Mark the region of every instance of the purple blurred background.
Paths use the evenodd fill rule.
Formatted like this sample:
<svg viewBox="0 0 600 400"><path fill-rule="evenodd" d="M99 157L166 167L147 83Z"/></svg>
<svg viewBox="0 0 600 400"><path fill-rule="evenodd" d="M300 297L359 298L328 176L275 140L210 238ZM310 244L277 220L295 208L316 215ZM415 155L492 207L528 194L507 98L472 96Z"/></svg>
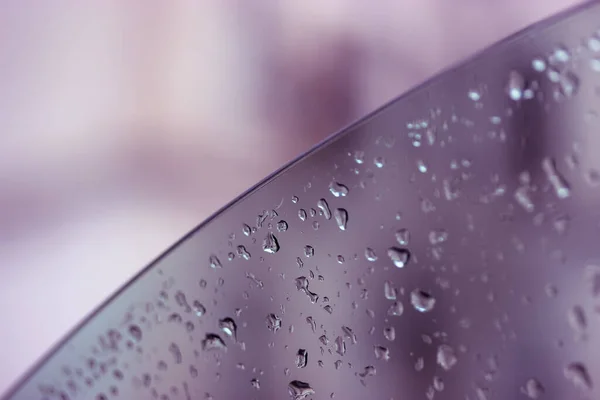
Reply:
<svg viewBox="0 0 600 400"><path fill-rule="evenodd" d="M446 67L513 32L577 2L572 0L491 1L487 0L382 0L374 4L359 0L284 2L231 0L207 2L175 1L7 1L2 3L0 17L0 264L2 271L0 298L0 387L2 391L91 310L183 234L260 179L334 131Z"/></svg>

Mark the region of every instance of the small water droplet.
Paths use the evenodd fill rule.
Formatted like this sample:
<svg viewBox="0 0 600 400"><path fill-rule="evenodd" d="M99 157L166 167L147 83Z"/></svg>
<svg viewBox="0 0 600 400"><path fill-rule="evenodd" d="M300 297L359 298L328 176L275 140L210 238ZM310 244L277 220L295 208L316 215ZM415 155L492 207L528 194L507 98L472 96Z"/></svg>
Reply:
<svg viewBox="0 0 600 400"><path fill-rule="evenodd" d="M478 101L481 99L481 95L480 92L474 89L470 90L469 89L468 96L472 101Z"/></svg>
<svg viewBox="0 0 600 400"><path fill-rule="evenodd" d="M422 160L417 160L417 167L419 171L419 172L423 173L427 173L428 169L428 168L424 161Z"/></svg>
<svg viewBox="0 0 600 400"><path fill-rule="evenodd" d="M211 268L215 269L222 268L222 265L219 259L216 255L211 255L209 258L209 263Z"/></svg>
<svg viewBox="0 0 600 400"><path fill-rule="evenodd" d="M344 356L346 352L346 345L342 336L338 336L335 340L335 350L339 355Z"/></svg>
<svg viewBox="0 0 600 400"><path fill-rule="evenodd" d="M375 376L376 374L376 368L373 366L368 366L364 368L363 372L359 374L360 377L365 378L371 376Z"/></svg>
<svg viewBox="0 0 600 400"><path fill-rule="evenodd" d="M374 346L374 350L375 356L377 360L381 360L388 361L390 358L390 352L388 348L383 346Z"/></svg>
<svg viewBox="0 0 600 400"><path fill-rule="evenodd" d="M507 92L509 96L513 101L517 101L521 100L523 96L523 92L525 88L525 81L523 77L519 72L515 71L510 71L509 78L507 86Z"/></svg>
<svg viewBox="0 0 600 400"><path fill-rule="evenodd" d="M293 196L292 199L292 203L296 204L296 202L297 204L299 200L298 196Z"/></svg>
<svg viewBox="0 0 600 400"><path fill-rule="evenodd" d="M397 291L392 282L388 280L387 279L384 283L384 295L386 299L391 300L396 300L397 296Z"/></svg>
<svg viewBox="0 0 600 400"><path fill-rule="evenodd" d="M424 367L424 359L421 357L419 357L416 361L414 367L417 372L422 371Z"/></svg>
<svg viewBox="0 0 600 400"><path fill-rule="evenodd" d="M545 390L541 383L533 378L529 378L526 382L522 388L521 387L521 392L531 399L537 399L544 394Z"/></svg>
<svg viewBox="0 0 600 400"><path fill-rule="evenodd" d="M385 164L385 159L381 156L377 156L379 157L375 157L374 162L375 166L378 168L383 168Z"/></svg>
<svg viewBox="0 0 600 400"><path fill-rule="evenodd" d="M590 51L595 52L600 52L600 40L598 37L592 36L587 41L587 46Z"/></svg>
<svg viewBox="0 0 600 400"><path fill-rule="evenodd" d="M524 210L528 212L532 212L535 210L535 206L529 195L529 189L525 186L521 186L514 192L514 197L517 202Z"/></svg>
<svg viewBox="0 0 600 400"><path fill-rule="evenodd" d="M174 359L175 364L181 364L182 362L182 354L181 350L177 344L175 343L171 343L168 350L169 350Z"/></svg>
<svg viewBox="0 0 600 400"><path fill-rule="evenodd" d="M230 337L236 342L237 326L235 322L232 318L227 317L220 320L219 321L219 327L226 335Z"/></svg>
<svg viewBox="0 0 600 400"><path fill-rule="evenodd" d="M403 249L394 247L388 248L387 254L390 259L397 268L401 268L405 267L408 263L410 259L410 253L407 249Z"/></svg>
<svg viewBox="0 0 600 400"><path fill-rule="evenodd" d="M557 47L551 55L550 54L549 60L553 63L565 63L569 61L570 59L570 55L567 49L563 47Z"/></svg>
<svg viewBox="0 0 600 400"><path fill-rule="evenodd" d="M225 343L219 335L211 333L207 333L201 343L203 351L219 350L222 351L226 351L227 347Z"/></svg>
<svg viewBox="0 0 600 400"><path fill-rule="evenodd" d="M429 233L428 237L430 244L435 245L442 243L446 241L448 237L448 232L442 229L438 229L440 230L433 230Z"/></svg>
<svg viewBox="0 0 600 400"><path fill-rule="evenodd" d="M269 232L265 238L264 238L262 247L264 251L270 254L274 254L278 252L280 248L278 241L274 234L273 234Z"/></svg>
<svg viewBox="0 0 600 400"><path fill-rule="evenodd" d="M315 395L315 392L312 388L309 383L303 382L298 380L294 380L289 383L288 387L288 391L293 400L303 400L309 396Z"/></svg>
<svg viewBox="0 0 600 400"><path fill-rule="evenodd" d="M559 173L556 168L555 161L551 158L547 157L542 160L542 168L546 175L546 177L553 188L558 198L564 199L570 196L570 188L566 181Z"/></svg>
<svg viewBox="0 0 600 400"><path fill-rule="evenodd" d="M129 333L136 342L137 342L141 341L142 337L142 332L141 328L137 325L131 325L129 328Z"/></svg>
<svg viewBox="0 0 600 400"><path fill-rule="evenodd" d="M277 223L277 230L280 232L284 232L288 230L288 223L284 220L282 220Z"/></svg>
<svg viewBox="0 0 600 400"><path fill-rule="evenodd" d="M267 328L271 331L275 333L276 332L281 328L282 324L282 322L280 318L275 314L271 313L266 318L266 320Z"/></svg>
<svg viewBox="0 0 600 400"><path fill-rule="evenodd" d="M317 203L318 208L320 209L324 216L327 220L330 220L332 215L328 204L326 200L324 199L320 199Z"/></svg>
<svg viewBox="0 0 600 400"><path fill-rule="evenodd" d="M252 232L252 231L249 225L245 224L243 224L242 229L243 234L246 236L250 236Z"/></svg>
<svg viewBox="0 0 600 400"><path fill-rule="evenodd" d="M365 256L366 260L372 262L376 261L378 257L377 256L375 252L372 248L366 248L365 251Z"/></svg>
<svg viewBox="0 0 600 400"><path fill-rule="evenodd" d="M578 362L574 362L567 365L564 369L564 376L580 389L588 391L592 389L592 381L586 367L583 363Z"/></svg>
<svg viewBox="0 0 600 400"><path fill-rule="evenodd" d="M344 197L348 195L349 191L348 187L340 183L334 181L330 183L329 188L330 191L333 196L338 197Z"/></svg>
<svg viewBox="0 0 600 400"><path fill-rule="evenodd" d="M303 349L299 349L296 355L296 366L299 368L304 368L307 366L308 360L308 354L307 350Z"/></svg>
<svg viewBox="0 0 600 400"><path fill-rule="evenodd" d="M305 221L307 218L308 217L306 211L303 209L299 209L298 214L298 216L301 221Z"/></svg>
<svg viewBox="0 0 600 400"><path fill-rule="evenodd" d="M241 245L240 245L236 247L237 253L237 254L245 260L249 260L251 258L251 254L246 250L245 246Z"/></svg>
<svg viewBox="0 0 600 400"><path fill-rule="evenodd" d="M532 60L532 67L535 71L539 72L543 72L546 68L546 62L542 59L540 58L536 58Z"/></svg>
<svg viewBox="0 0 600 400"><path fill-rule="evenodd" d="M193 302L193 307L195 314L199 317L205 314L206 312L206 308L197 300Z"/></svg>
<svg viewBox="0 0 600 400"><path fill-rule="evenodd" d="M253 378L251 381L251 386L256 389L260 389L260 383L258 379L257 378Z"/></svg>
<svg viewBox="0 0 600 400"><path fill-rule="evenodd" d="M314 248L311 246L310 245L306 245L304 249L304 253L306 257L310 257L314 256Z"/></svg>
<svg viewBox="0 0 600 400"><path fill-rule="evenodd" d="M364 151L361 151L359 150L354 152L354 161L358 164L363 164L364 162Z"/></svg>
<svg viewBox="0 0 600 400"><path fill-rule="evenodd" d="M410 298L411 303L416 310L420 312L429 312L434 308L436 300L431 294L420 289L416 289L411 292Z"/></svg>
<svg viewBox="0 0 600 400"><path fill-rule="evenodd" d="M347 227L348 218L348 214L346 210L342 208L339 208L334 211L334 217L338 227L340 230L345 231Z"/></svg>
<svg viewBox="0 0 600 400"><path fill-rule="evenodd" d="M403 313L404 309L403 304L399 301L395 301L388 309L387 314L391 316L401 316Z"/></svg>
<svg viewBox="0 0 600 400"><path fill-rule="evenodd" d="M587 321L584 310L581 306L577 305L569 309L568 316L568 321L572 329L577 333L581 333L586 330L587 325Z"/></svg>
<svg viewBox="0 0 600 400"><path fill-rule="evenodd" d="M404 228L402 228L395 232L395 237L398 243L402 246L408 246L410 241L410 233L408 229Z"/></svg>
<svg viewBox="0 0 600 400"><path fill-rule="evenodd" d="M391 326L389 327L385 327L383 331L383 334L386 339L391 342L392 341L394 341L396 336L395 329L395 328Z"/></svg>
<svg viewBox="0 0 600 400"><path fill-rule="evenodd" d="M436 359L437 363L444 369L448 371L448 370L452 369L453 366L457 364L458 360L455 353L454 349L450 346L446 344L443 344L438 347Z"/></svg>

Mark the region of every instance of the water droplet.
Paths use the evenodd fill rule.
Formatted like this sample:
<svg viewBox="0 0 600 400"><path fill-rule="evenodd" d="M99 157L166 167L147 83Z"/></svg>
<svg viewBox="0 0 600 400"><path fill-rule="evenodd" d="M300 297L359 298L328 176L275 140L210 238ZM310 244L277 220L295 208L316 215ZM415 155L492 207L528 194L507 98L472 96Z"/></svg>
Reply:
<svg viewBox="0 0 600 400"><path fill-rule="evenodd" d="M365 256L366 260L372 262L376 261L378 257L377 256L374 250L370 248L366 248L365 251Z"/></svg>
<svg viewBox="0 0 600 400"><path fill-rule="evenodd" d="M379 156L374 158L374 163L377 168L383 168L385 164L385 160L383 157Z"/></svg>
<svg viewBox="0 0 600 400"><path fill-rule="evenodd" d="M237 326L235 322L232 318L227 317L220 320L219 321L219 327L226 335L230 337L236 342Z"/></svg>
<svg viewBox="0 0 600 400"><path fill-rule="evenodd" d="M403 246L408 246L408 245L410 241L410 233L408 229L404 228L403 228L396 231L395 236L396 239L399 244Z"/></svg>
<svg viewBox="0 0 600 400"><path fill-rule="evenodd" d="M568 316L568 321L573 330L578 333L582 333L586 329L587 325L587 321L584 310L581 306L577 305L569 309Z"/></svg>
<svg viewBox="0 0 600 400"><path fill-rule="evenodd" d="M307 218L308 217L306 211L304 209L300 209L298 212L298 216L301 221L305 221Z"/></svg>
<svg viewBox="0 0 600 400"><path fill-rule="evenodd" d="M284 232L288 230L288 223L284 220L282 220L277 223L277 230L280 232Z"/></svg>
<svg viewBox="0 0 600 400"><path fill-rule="evenodd" d="M428 170L427 166L424 162L423 160L417 160L417 167L420 173L426 173Z"/></svg>
<svg viewBox="0 0 600 400"><path fill-rule="evenodd" d="M292 203L296 204L296 202L297 204L299 200L298 196L293 196L292 199Z"/></svg>
<svg viewBox="0 0 600 400"><path fill-rule="evenodd" d="M388 309L387 314L391 316L401 316L403 313L404 309L403 304L399 301L395 301Z"/></svg>
<svg viewBox="0 0 600 400"><path fill-rule="evenodd" d="M390 352L388 348L383 346L374 346L374 350L375 356L377 360L381 360L388 361L390 358Z"/></svg>
<svg viewBox="0 0 600 400"><path fill-rule="evenodd" d="M339 355L344 356L346 352L346 345L342 336L338 336L335 340L335 350Z"/></svg>
<svg viewBox="0 0 600 400"><path fill-rule="evenodd" d="M435 245L442 243L446 241L448 237L448 234L446 230L440 229L441 230L436 230L430 231L428 237L430 244Z"/></svg>
<svg viewBox="0 0 600 400"><path fill-rule="evenodd" d="M333 312L333 307L331 305L327 305L323 307L324 310L330 314L334 313Z"/></svg>
<svg viewBox="0 0 600 400"><path fill-rule="evenodd" d="M347 211L343 208L339 208L334 211L334 217L338 227L340 230L345 231L347 227L348 215Z"/></svg>
<svg viewBox="0 0 600 400"><path fill-rule="evenodd" d="M574 362L567 365L564 369L564 376L574 384L577 388L588 391L592 389L592 381L586 367L583 363L578 362Z"/></svg>
<svg viewBox="0 0 600 400"><path fill-rule="evenodd" d="M569 61L570 59L570 55L567 49L558 46L550 56L549 58L552 63L565 63Z"/></svg>
<svg viewBox="0 0 600 400"><path fill-rule="evenodd" d="M309 283L308 279L304 276L303 276L296 278L295 282L297 290L304 292L310 299L311 303L315 304L318 301L319 297L316 293L311 292L309 289Z"/></svg>
<svg viewBox="0 0 600 400"><path fill-rule="evenodd" d="M403 249L394 247L388 248L387 254L390 259L397 268L401 268L405 267L408 263L410 259L410 253L407 249Z"/></svg>
<svg viewBox="0 0 600 400"><path fill-rule="evenodd" d="M344 197L348 195L349 191L348 187L340 183L334 181L330 183L329 188L330 191L333 196L338 197Z"/></svg>
<svg viewBox="0 0 600 400"><path fill-rule="evenodd" d="M306 257L310 257L314 256L314 248L311 246L310 245L306 245L304 249L304 253Z"/></svg>
<svg viewBox="0 0 600 400"><path fill-rule="evenodd" d="M129 328L129 333L136 342L137 342L141 341L142 337L142 332L141 328L137 325L131 325Z"/></svg>
<svg viewBox="0 0 600 400"><path fill-rule="evenodd" d="M439 392L443 391L444 387L444 383L442 379L443 378L437 377L439 376L434 376L433 379L433 386L435 390Z"/></svg>
<svg viewBox="0 0 600 400"><path fill-rule="evenodd" d="M322 344L326 346L327 344L328 346L329 340L326 335L321 335L319 338L319 340Z"/></svg>
<svg viewBox="0 0 600 400"><path fill-rule="evenodd" d="M481 99L481 95L479 92L479 91L472 89L473 90L469 90L468 95L469 98L474 101L478 101Z"/></svg>
<svg viewBox="0 0 600 400"><path fill-rule="evenodd" d="M383 331L383 334L386 339L391 342L392 341L394 341L396 336L395 329L395 328L391 326L389 327L385 327Z"/></svg>
<svg viewBox="0 0 600 400"><path fill-rule="evenodd" d="M258 379L257 378L253 378L251 381L251 386L256 389L260 389L260 383Z"/></svg>
<svg viewBox="0 0 600 400"><path fill-rule="evenodd" d="M510 71L509 78L507 86L507 92L509 96L512 100L517 101L521 100L523 96L523 92L525 88L525 81L523 77L519 72L515 71Z"/></svg>
<svg viewBox="0 0 600 400"><path fill-rule="evenodd" d="M320 209L324 216L327 220L330 220L332 215L328 204L326 200L324 199L320 199L317 204L318 208Z"/></svg>
<svg viewBox="0 0 600 400"><path fill-rule="evenodd" d="M551 158L547 157L542 160L542 168L545 173L547 178L549 182L553 188L558 198L564 199L570 196L570 188L566 181L559 173L556 168L555 161Z"/></svg>
<svg viewBox="0 0 600 400"><path fill-rule="evenodd" d="M457 364L458 360L455 353L454 349L450 346L445 344L443 344L438 347L436 359L437 363L444 369L448 371L455 365Z"/></svg>
<svg viewBox="0 0 600 400"><path fill-rule="evenodd" d="M264 251L270 254L274 254L278 252L280 248L278 241L274 234L273 234L269 232L265 238L264 238L262 247Z"/></svg>
<svg viewBox="0 0 600 400"><path fill-rule="evenodd" d="M410 298L411 303L416 310L420 312L427 312L431 311L434 307L436 299L428 293L420 289L416 289L411 292Z"/></svg>
<svg viewBox="0 0 600 400"><path fill-rule="evenodd" d="M388 280L387 279L384 283L384 295L386 299L391 300L396 300L397 296L397 291L392 282Z"/></svg>
<svg viewBox="0 0 600 400"><path fill-rule="evenodd" d="M226 351L227 347L225 343L219 335L211 333L207 333L201 343L203 351L219 350L222 351Z"/></svg>
<svg viewBox="0 0 600 400"><path fill-rule="evenodd" d="M590 51L595 52L600 52L600 39L594 36L591 36L587 41L587 46Z"/></svg>
<svg viewBox="0 0 600 400"><path fill-rule="evenodd" d="M364 162L364 151L360 151L360 150L354 152L354 161L358 164L363 164Z"/></svg>
<svg viewBox="0 0 600 400"><path fill-rule="evenodd" d="M282 322L280 318L275 314L271 313L266 317L266 321L267 327L269 330L273 332L277 332L281 327L282 326Z"/></svg>
<svg viewBox="0 0 600 400"><path fill-rule="evenodd" d="M596 72L600 72L600 58L593 58L589 60L589 65L592 70Z"/></svg>
<svg viewBox="0 0 600 400"><path fill-rule="evenodd" d="M543 72L546 68L546 62L542 59L540 58L536 58L532 60L532 67L535 71L539 72Z"/></svg>
<svg viewBox="0 0 600 400"><path fill-rule="evenodd" d="M537 399L544 394L545 390L541 383L535 379L531 378L526 381L526 382L522 388L521 387L521 392L525 394L528 397L532 399Z"/></svg>
<svg viewBox="0 0 600 400"><path fill-rule="evenodd" d="M514 192L514 197L517 202L525 211L530 212L534 212L535 208L534 204L529 195L529 189L525 186L521 186Z"/></svg>
<svg viewBox="0 0 600 400"><path fill-rule="evenodd" d="M181 350L177 344L175 343L171 343L168 350L169 350L174 359L175 364L181 364L182 362L182 354Z"/></svg>
<svg viewBox="0 0 600 400"><path fill-rule="evenodd" d="M288 391L293 400L302 400L306 398L315 394L315 392L309 384L298 380L294 380L289 383L288 387Z"/></svg>
<svg viewBox="0 0 600 400"><path fill-rule="evenodd" d="M216 255L211 255L209 258L209 263L211 268L215 269L222 268L222 265L219 259Z"/></svg>
<svg viewBox="0 0 600 400"><path fill-rule="evenodd" d="M250 236L252 232L252 231L249 225L245 224L243 224L242 229L243 234L246 236Z"/></svg>
<svg viewBox="0 0 600 400"><path fill-rule="evenodd" d="M308 360L308 354L307 350L303 349L299 349L296 355L296 366L299 368L304 368L307 366Z"/></svg>
<svg viewBox="0 0 600 400"><path fill-rule="evenodd" d="M245 260L249 260L251 258L251 254L246 250L245 246L241 245L238 245L236 251L237 249L237 254Z"/></svg>
<svg viewBox="0 0 600 400"><path fill-rule="evenodd" d="M421 357L419 357L415 363L414 367L417 372L422 371L424 367L424 359Z"/></svg>
<svg viewBox="0 0 600 400"><path fill-rule="evenodd" d="M364 368L363 372L358 375L363 378L376 375L376 368L373 366L368 366Z"/></svg>

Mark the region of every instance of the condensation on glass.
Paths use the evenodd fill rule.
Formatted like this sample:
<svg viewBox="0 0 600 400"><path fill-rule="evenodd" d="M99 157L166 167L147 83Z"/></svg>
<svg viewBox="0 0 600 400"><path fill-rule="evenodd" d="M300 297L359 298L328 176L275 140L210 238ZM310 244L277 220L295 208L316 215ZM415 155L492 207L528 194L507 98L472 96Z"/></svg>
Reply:
<svg viewBox="0 0 600 400"><path fill-rule="evenodd" d="M600 398L600 74L600 5L594 3L538 25L493 47L460 67L442 74L334 137L254 189L185 238L102 308L9 395L9 399L235 399L239 398L348 399L555 399Z"/></svg>

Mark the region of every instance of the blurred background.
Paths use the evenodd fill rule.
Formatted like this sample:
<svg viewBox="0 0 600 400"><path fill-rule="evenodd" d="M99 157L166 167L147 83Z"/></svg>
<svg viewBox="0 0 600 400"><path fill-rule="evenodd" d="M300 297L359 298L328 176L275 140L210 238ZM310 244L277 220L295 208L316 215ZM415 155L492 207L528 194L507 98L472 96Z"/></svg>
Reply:
<svg viewBox="0 0 600 400"><path fill-rule="evenodd" d="M290 2L226 0L216 1L38 1L6 0L0 3L0 316L0 392L4 390L82 318L176 240L250 186L335 131L439 71L515 31L574 4L575 0L504 0L381 0L375 3L358 0L339 0Z"/></svg>

